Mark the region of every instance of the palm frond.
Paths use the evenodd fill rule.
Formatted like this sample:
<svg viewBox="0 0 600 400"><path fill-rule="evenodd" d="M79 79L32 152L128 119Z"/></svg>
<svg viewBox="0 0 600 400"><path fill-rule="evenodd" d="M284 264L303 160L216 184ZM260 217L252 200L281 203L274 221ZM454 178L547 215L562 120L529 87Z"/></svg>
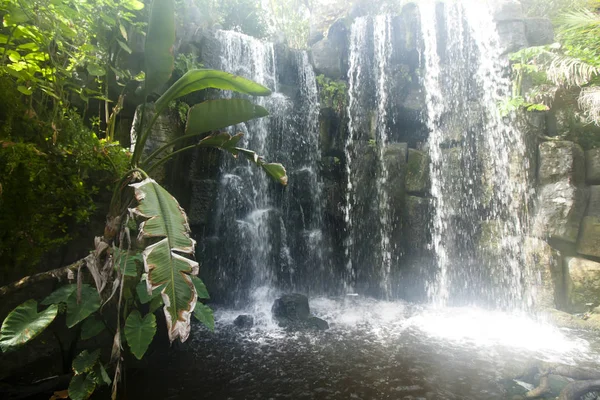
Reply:
<svg viewBox="0 0 600 400"><path fill-rule="evenodd" d="M584 9L580 9L567 12L561 16L558 20L561 26L562 30L566 31L570 30L574 30L592 27L600 27L600 15L588 9Z"/></svg>
<svg viewBox="0 0 600 400"><path fill-rule="evenodd" d="M595 67L577 58L567 56L549 52L545 54L549 56L547 72L548 79L555 84L561 86L582 86L590 82L593 77L600 75L600 68Z"/></svg>
<svg viewBox="0 0 600 400"><path fill-rule="evenodd" d="M579 97L578 102L581 108L587 115L590 121L591 122L599 126L600 126L600 87L598 86L589 87L583 88Z"/></svg>

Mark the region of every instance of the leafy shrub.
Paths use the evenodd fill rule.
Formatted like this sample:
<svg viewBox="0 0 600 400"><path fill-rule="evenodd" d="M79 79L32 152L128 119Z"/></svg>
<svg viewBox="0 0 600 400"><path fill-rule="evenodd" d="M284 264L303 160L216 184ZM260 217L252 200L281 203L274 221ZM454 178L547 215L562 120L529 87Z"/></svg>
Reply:
<svg viewBox="0 0 600 400"><path fill-rule="evenodd" d="M347 105L347 86L345 82L340 80L336 81L322 75L316 77L319 92L319 96L321 107L330 107L337 111L338 113L343 111Z"/></svg>

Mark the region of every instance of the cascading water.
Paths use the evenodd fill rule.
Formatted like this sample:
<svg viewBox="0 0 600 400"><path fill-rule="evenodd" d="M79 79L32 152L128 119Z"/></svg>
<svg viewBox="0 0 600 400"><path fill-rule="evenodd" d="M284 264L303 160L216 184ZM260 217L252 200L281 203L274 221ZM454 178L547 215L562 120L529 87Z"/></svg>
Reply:
<svg viewBox="0 0 600 400"><path fill-rule="evenodd" d="M344 216L348 233L345 246L348 276L347 289L359 288L368 293L386 297L390 297L390 273L392 261L391 222L388 192L388 169L385 161L386 149L388 142L388 94L389 65L392 49L391 16L383 15L372 18L364 17L357 18L351 29L348 79L349 83L348 121L348 134L345 150L347 182ZM376 110L372 115L368 110ZM371 194L376 193L376 200Z"/></svg>
<svg viewBox="0 0 600 400"><path fill-rule="evenodd" d="M313 267L325 268L321 239L320 179L318 175L319 152L318 135L318 101L315 77L305 52L295 52L290 62L296 69L295 79L300 90L296 99L284 95L278 91L277 53L273 45L239 33L228 31L216 31L215 36L220 46L220 69L249 78L268 87L274 92L271 96L253 100L270 111L269 117L238 125L231 130L244 133L243 146L251 149L268 160L285 164L290 180L289 188L283 189L271 182L267 176L254 165L235 159L224 158L221 167L214 234L206 240L213 250L204 262L215 272L216 278L212 285L220 288L225 297L235 304L243 305L249 302L269 302L277 290L303 290L304 278Z"/></svg>
<svg viewBox="0 0 600 400"><path fill-rule="evenodd" d="M526 211L531 191L528 160L524 137L509 117L500 116L498 104L502 97L510 94L510 82L505 74L507 66L501 57L500 45L491 14L485 2L449 2L444 5L442 24L438 20L437 6L433 1L420 3L420 10L423 41L424 79L427 108L427 125L430 131L428 146L431 159L431 191L435 204L432 227L433 247L436 253L439 271L435 279L430 282L429 291L430 299L441 306L452 300L465 303L481 300L498 307L518 308L531 305L524 286L527 272L523 261L523 240L526 233Z"/></svg>

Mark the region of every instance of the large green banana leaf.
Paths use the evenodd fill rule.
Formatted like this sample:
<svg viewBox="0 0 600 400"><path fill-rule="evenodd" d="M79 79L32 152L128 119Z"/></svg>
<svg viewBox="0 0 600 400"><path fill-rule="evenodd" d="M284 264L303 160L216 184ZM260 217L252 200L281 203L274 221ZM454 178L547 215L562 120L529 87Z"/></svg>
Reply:
<svg viewBox="0 0 600 400"><path fill-rule="evenodd" d="M197 294L190 276L197 275L199 268L198 263L183 256L182 254L193 255L195 243L189 236L190 230L185 212L179 205L176 199L156 182L150 178L132 185L138 205L134 210L138 215L148 219L140 224L140 237L156 241L145 249L142 254L145 269L148 275L146 282L149 293L164 284L161 294L164 304L163 308L167 323L169 337L172 342L178 337L182 342L188 338L190 330L190 318L197 301Z"/></svg>
<svg viewBox="0 0 600 400"><path fill-rule="evenodd" d="M166 108L171 101L196 91L210 88L233 91L245 94L257 96L267 96L272 93L269 89L251 80L222 71L207 69L198 69L194 70L190 70L171 86L167 90L155 103L155 112L160 113Z"/></svg>
<svg viewBox="0 0 600 400"><path fill-rule="evenodd" d="M186 127L186 135L209 132L231 126L257 118L268 116L269 114L267 110L261 106L257 105L246 99L221 99L205 101L190 108L188 115Z"/></svg>
<svg viewBox="0 0 600 400"><path fill-rule="evenodd" d="M168 81L171 75L174 64L173 45L175 41L175 33L174 0L153 0L150 12L150 18L145 43L144 53L145 59L145 85L144 90L147 95L158 89Z"/></svg>

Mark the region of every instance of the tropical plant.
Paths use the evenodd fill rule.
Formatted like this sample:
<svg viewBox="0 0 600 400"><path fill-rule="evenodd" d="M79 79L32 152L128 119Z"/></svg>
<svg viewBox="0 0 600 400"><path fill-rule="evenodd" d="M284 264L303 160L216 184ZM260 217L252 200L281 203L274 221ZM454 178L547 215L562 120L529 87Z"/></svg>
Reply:
<svg viewBox="0 0 600 400"><path fill-rule="evenodd" d="M187 72L159 96L152 106L143 103L135 128L138 135L129 168L115 186L104 234L95 240L95 250L77 267L86 266L94 285L82 283L81 268L78 268L78 284L61 286L40 304L48 307L39 313L37 302L30 300L14 309L5 320L0 331L0 346L4 352L12 350L28 342L49 326L58 313L65 313L68 328L81 327L81 338L90 338L107 329L114 334L110 360L100 361L100 352L83 352L72 361L73 377L67 393L73 400L88 399L97 386L110 382L105 366L113 370L113 399L116 395L123 365L123 340L137 359L143 357L156 332L155 313L162 309L170 341L187 339L190 332L190 320L193 315L212 330L214 323L212 311L199 300L208 299L208 291L198 276L199 265L193 258L195 247L185 213L173 196L150 176L151 172L182 151L199 147L219 148L236 156L243 155L283 185L287 184L286 172L281 164L269 163L252 151L238 147L243 134L232 135L218 131L223 128L267 115L268 111L245 98L211 100L192 106L188 114L185 134L144 157L144 146L152 134L153 125L171 102L193 92L206 89L228 90L246 95L265 96L270 94L269 89L247 79L218 70L196 69ZM175 39L174 0L153 0L145 43L145 80L141 89L146 99L161 91L170 78L174 63L172 49ZM202 136L199 142L168 154L175 144ZM117 321L106 320L103 310L114 306Z"/></svg>

